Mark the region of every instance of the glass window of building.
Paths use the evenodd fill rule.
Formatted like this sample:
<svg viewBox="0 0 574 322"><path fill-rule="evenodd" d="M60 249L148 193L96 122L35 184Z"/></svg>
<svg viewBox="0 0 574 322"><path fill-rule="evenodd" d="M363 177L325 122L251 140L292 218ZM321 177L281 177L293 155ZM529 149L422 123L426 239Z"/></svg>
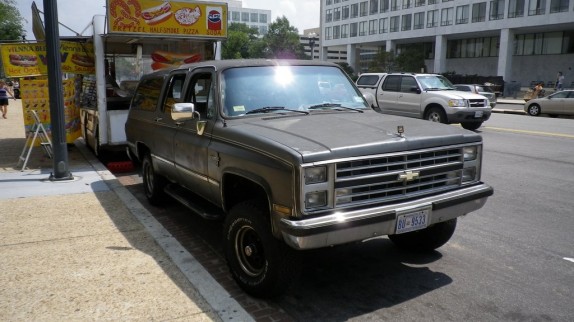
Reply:
<svg viewBox="0 0 574 322"><path fill-rule="evenodd" d="M236 22L239 21L240 21L240 12L236 11L232 11L231 13L232 21Z"/></svg>
<svg viewBox="0 0 574 322"><path fill-rule="evenodd" d="M259 22L262 23L266 23L268 22L267 15L268 14L259 14Z"/></svg>
<svg viewBox="0 0 574 322"><path fill-rule="evenodd" d="M335 5L336 4L341 2L341 0L334 0Z"/></svg>
<svg viewBox="0 0 574 322"><path fill-rule="evenodd" d="M249 13L247 12L242 12L241 15L241 21L244 22L249 22Z"/></svg>
<svg viewBox="0 0 574 322"><path fill-rule="evenodd" d="M340 26L333 26L333 39L339 39L340 37Z"/></svg>
<svg viewBox="0 0 574 322"><path fill-rule="evenodd" d="M347 24L345 24L341 26L341 38L348 38L349 36L349 25Z"/></svg>
<svg viewBox="0 0 574 322"><path fill-rule="evenodd" d="M390 4L390 0L381 0L380 3L380 13L384 13L389 11Z"/></svg>
<svg viewBox="0 0 574 322"><path fill-rule="evenodd" d="M365 36L366 34L366 22L364 21L359 23L359 36Z"/></svg>
<svg viewBox="0 0 574 322"><path fill-rule="evenodd" d="M414 13L414 22L413 29L423 29L424 27L424 17L425 13L424 12Z"/></svg>
<svg viewBox="0 0 574 322"><path fill-rule="evenodd" d="M454 8L444 8L442 9L441 10L441 26L446 26L451 25L453 24Z"/></svg>
<svg viewBox="0 0 574 322"><path fill-rule="evenodd" d="M266 25L261 25L263 26L259 26L259 31L260 35L264 35L267 34L268 28L268 26Z"/></svg>
<svg viewBox="0 0 574 322"><path fill-rule="evenodd" d="M327 9L326 11L325 22L331 22L333 20L333 16L332 9Z"/></svg>
<svg viewBox="0 0 574 322"><path fill-rule="evenodd" d="M415 7L424 6L426 4L426 0L415 0Z"/></svg>
<svg viewBox="0 0 574 322"><path fill-rule="evenodd" d="M412 7L414 3L414 0L403 0L402 8L404 9L408 9Z"/></svg>
<svg viewBox="0 0 574 322"><path fill-rule="evenodd" d="M397 32L399 31L400 21L400 16L392 16L394 17L390 17L390 24L389 31L392 32Z"/></svg>
<svg viewBox="0 0 574 322"><path fill-rule="evenodd" d="M350 37L356 37L358 33L358 24L355 22L350 24Z"/></svg>
<svg viewBox="0 0 574 322"><path fill-rule="evenodd" d="M372 35L377 33L376 24L377 26L377 21L376 19L374 20L370 20L369 23L369 35Z"/></svg>
<svg viewBox="0 0 574 322"><path fill-rule="evenodd" d="M456 9L456 24L467 24L469 20L469 5L464 5L462 6L458 6Z"/></svg>
<svg viewBox="0 0 574 322"><path fill-rule="evenodd" d="M362 1L364 2L360 2L359 6L360 16L367 16L368 14L368 2L366 1Z"/></svg>
<svg viewBox="0 0 574 322"><path fill-rule="evenodd" d="M489 19L492 20L499 20L504 18L504 13L505 1L503 0L494 0L490 2L490 12Z"/></svg>
<svg viewBox="0 0 574 322"><path fill-rule="evenodd" d="M400 9L401 8L400 5L400 1L402 0L391 0L391 11L396 11Z"/></svg>
<svg viewBox="0 0 574 322"><path fill-rule="evenodd" d="M430 5L433 4L437 4L438 2L438 0L428 0L428 4Z"/></svg>
<svg viewBox="0 0 574 322"><path fill-rule="evenodd" d="M331 40L332 38L332 27L326 27L325 30L325 34L324 36L325 40Z"/></svg>
<svg viewBox="0 0 574 322"><path fill-rule="evenodd" d="M562 52L562 32L550 32L548 33L544 33L544 40L542 45L543 47L542 54L561 54Z"/></svg>
<svg viewBox="0 0 574 322"><path fill-rule="evenodd" d="M477 3L473 4L472 11L472 22L483 22L485 21L486 13L486 2L480 2L482 3Z"/></svg>
<svg viewBox="0 0 574 322"><path fill-rule="evenodd" d="M349 5L347 5L342 7L342 19L344 20L349 18L350 16L350 12Z"/></svg>
<svg viewBox="0 0 574 322"><path fill-rule="evenodd" d="M379 3L378 5L379 0L370 0L370 11L369 11L372 16L372 14L376 14L378 13Z"/></svg>
<svg viewBox="0 0 574 322"><path fill-rule="evenodd" d="M339 21L341 18L341 9L342 8L338 7L334 9L334 15L333 20L335 21Z"/></svg>
<svg viewBox="0 0 574 322"><path fill-rule="evenodd" d="M379 33L387 33L388 31L388 18L383 18L379 19Z"/></svg>
<svg viewBox="0 0 574 322"><path fill-rule="evenodd" d="M546 0L529 0L529 14L530 16L535 15L541 15L545 14L546 4Z"/></svg>
<svg viewBox="0 0 574 322"><path fill-rule="evenodd" d="M259 17L258 13L251 13L250 16L250 21L253 22L257 23L259 19Z"/></svg>
<svg viewBox="0 0 574 322"><path fill-rule="evenodd" d="M358 17L358 3L354 4L351 4L351 9L350 7L351 11L350 9L351 12L350 15L351 18L355 18Z"/></svg>
<svg viewBox="0 0 574 322"><path fill-rule="evenodd" d="M333 0L326 0L326 5L331 5Z"/></svg>
<svg viewBox="0 0 574 322"><path fill-rule="evenodd" d="M508 18L522 17L524 16L525 0L509 0Z"/></svg>
<svg viewBox="0 0 574 322"><path fill-rule="evenodd" d="M402 15L401 20L401 30L403 31L407 31L412 29L412 15L410 14L406 14L408 15Z"/></svg>
<svg viewBox="0 0 574 322"><path fill-rule="evenodd" d="M431 10L427 12L427 28L439 27L438 26L438 9L436 10Z"/></svg>
<svg viewBox="0 0 574 322"><path fill-rule="evenodd" d="M567 12L568 10L569 4L569 0L551 0L550 5L550 13L563 12Z"/></svg>

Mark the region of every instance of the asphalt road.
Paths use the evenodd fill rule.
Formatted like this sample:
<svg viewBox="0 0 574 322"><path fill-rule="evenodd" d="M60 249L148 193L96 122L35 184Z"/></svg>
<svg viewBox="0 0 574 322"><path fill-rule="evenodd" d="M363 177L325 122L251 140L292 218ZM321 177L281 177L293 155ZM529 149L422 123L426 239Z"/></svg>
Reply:
<svg viewBox="0 0 574 322"><path fill-rule="evenodd" d="M261 306L265 306L272 312L284 312L283 320L308 321L372 321L389 320L412 321L574 321L574 167L574 120L568 119L505 114L495 114L479 130L484 139L483 180L495 188L495 193L484 208L461 218L454 236L449 243L431 254L416 254L400 252L385 238L363 243L304 253L305 265L302 276L283 297L272 301L256 301ZM199 238L205 242L209 251L221 258L220 223L203 221L175 202L165 208L150 207L143 196L140 176L132 173L121 179L141 201L180 240ZM214 275L220 267L210 268ZM189 249L192 254L199 250Z"/></svg>

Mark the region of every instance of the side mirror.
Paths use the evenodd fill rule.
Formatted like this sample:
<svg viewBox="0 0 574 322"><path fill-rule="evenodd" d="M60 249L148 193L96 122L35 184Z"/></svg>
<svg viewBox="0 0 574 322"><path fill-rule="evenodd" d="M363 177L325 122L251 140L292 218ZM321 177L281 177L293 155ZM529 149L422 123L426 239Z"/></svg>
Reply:
<svg viewBox="0 0 574 322"><path fill-rule="evenodd" d="M363 93L363 96L371 108L377 106L376 101L374 100L376 100L375 96L371 93L367 92L368 93Z"/></svg>
<svg viewBox="0 0 574 322"><path fill-rule="evenodd" d="M171 112L171 116L174 121L182 122L194 118L195 110L194 104L192 103L175 103L172 108Z"/></svg>
<svg viewBox="0 0 574 322"><path fill-rule="evenodd" d="M411 92L416 92L414 93L420 94L421 92L420 88L417 86L412 86L410 89Z"/></svg>

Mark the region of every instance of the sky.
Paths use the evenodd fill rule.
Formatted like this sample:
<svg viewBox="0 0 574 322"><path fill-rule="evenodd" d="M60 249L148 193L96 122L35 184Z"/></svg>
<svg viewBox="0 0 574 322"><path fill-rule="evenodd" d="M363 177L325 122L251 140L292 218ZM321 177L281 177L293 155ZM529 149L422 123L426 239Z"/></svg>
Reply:
<svg viewBox="0 0 574 322"><path fill-rule="evenodd" d="M275 21L277 17L285 16L289 21L291 25L298 29L299 33L302 34L304 29L316 28L319 27L320 0L242 0L244 8L266 9L272 11L272 21ZM58 14L59 22L65 25L76 32L81 33L89 24L93 15L98 14L105 14L105 8L106 0L57 0ZM24 24L27 40L34 40L34 36L32 30L32 20L31 7L33 0L16 0L16 5L25 20ZM76 34L61 26L60 26L59 32L61 36L72 36ZM41 12L44 12L43 6L44 0L36 0L36 5ZM219 2L217 0L211 2Z"/></svg>

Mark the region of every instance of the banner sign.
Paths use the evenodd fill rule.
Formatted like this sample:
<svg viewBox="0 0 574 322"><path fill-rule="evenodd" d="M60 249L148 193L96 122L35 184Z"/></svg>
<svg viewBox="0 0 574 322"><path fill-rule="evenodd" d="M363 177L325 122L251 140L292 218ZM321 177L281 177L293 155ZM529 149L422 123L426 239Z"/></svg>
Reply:
<svg viewBox="0 0 574 322"><path fill-rule="evenodd" d="M45 42L30 42L32 43L10 44L4 44L0 46L0 52L6 76L11 77L22 77L47 75L47 59ZM78 74L95 74L95 68L93 54L94 50L92 44L65 41L60 41L60 53L62 68L62 72Z"/></svg>
<svg viewBox="0 0 574 322"><path fill-rule="evenodd" d="M227 37L227 19L228 15L226 3L194 2L165 1L151 0L107 0L107 13L108 29L110 33L154 35L186 37L221 38Z"/></svg>

